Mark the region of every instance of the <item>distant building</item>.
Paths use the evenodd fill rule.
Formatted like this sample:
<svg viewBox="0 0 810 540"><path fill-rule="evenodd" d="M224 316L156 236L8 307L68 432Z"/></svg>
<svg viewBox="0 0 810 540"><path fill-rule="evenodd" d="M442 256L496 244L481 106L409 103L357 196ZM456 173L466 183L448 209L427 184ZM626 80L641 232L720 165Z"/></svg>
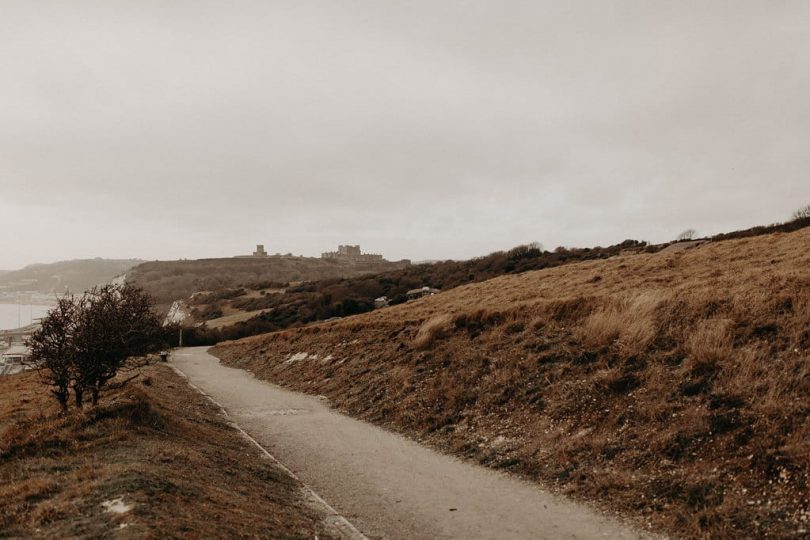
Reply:
<svg viewBox="0 0 810 540"><path fill-rule="evenodd" d="M34 368L29 363L31 356L30 350L27 346L16 345L8 348L0 354L0 376L12 375Z"/></svg>
<svg viewBox="0 0 810 540"><path fill-rule="evenodd" d="M381 263L385 261L382 255L378 254L363 254L359 245L339 245L337 251L322 253L321 258L324 259L330 259L358 263Z"/></svg>
<svg viewBox="0 0 810 540"><path fill-rule="evenodd" d="M257 244L256 249L252 254L248 255L238 255L234 258L265 258L271 256L266 252L263 244Z"/></svg>
<svg viewBox="0 0 810 540"><path fill-rule="evenodd" d="M31 352L27 346L21 345L13 345L3 352L0 356L0 363L8 365L22 365L30 358Z"/></svg>
<svg viewBox="0 0 810 540"><path fill-rule="evenodd" d="M413 299L420 298L426 296L431 296L437 294L442 291L437 289L426 286L416 289L409 290L406 294L409 299Z"/></svg>

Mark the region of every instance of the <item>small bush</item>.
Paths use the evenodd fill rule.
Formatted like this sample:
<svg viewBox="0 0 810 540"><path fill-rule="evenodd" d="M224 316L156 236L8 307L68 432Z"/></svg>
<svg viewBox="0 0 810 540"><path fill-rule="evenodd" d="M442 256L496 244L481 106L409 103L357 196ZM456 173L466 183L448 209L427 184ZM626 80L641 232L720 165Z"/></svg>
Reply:
<svg viewBox="0 0 810 540"><path fill-rule="evenodd" d="M153 311L151 298L140 289L127 284L95 287L80 297L64 296L42 321L41 328L32 334L28 342L32 352L31 361L40 372L43 384L51 387L51 391L65 412L68 407L69 385L72 389L77 407L82 407L84 394L89 393L93 404L97 404L101 390L133 359L158 350L162 343L162 331L159 320ZM142 361L127 367L134 368L146 362Z"/></svg>

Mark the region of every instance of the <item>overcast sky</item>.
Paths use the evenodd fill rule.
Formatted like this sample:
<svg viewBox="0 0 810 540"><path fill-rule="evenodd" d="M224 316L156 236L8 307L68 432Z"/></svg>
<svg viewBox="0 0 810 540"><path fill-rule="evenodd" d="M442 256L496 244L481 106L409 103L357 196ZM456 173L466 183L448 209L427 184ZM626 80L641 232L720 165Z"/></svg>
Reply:
<svg viewBox="0 0 810 540"><path fill-rule="evenodd" d="M681 1L354 1L74 1L0 0L0 268L13 269L29 263L88 257L166 259L226 256L250 252L260 242L269 251L316 255L341 243L355 243L393 259L467 258L537 240L547 247L605 245L629 238L663 242L690 227L707 234L784 220L810 197L810 1Z"/></svg>

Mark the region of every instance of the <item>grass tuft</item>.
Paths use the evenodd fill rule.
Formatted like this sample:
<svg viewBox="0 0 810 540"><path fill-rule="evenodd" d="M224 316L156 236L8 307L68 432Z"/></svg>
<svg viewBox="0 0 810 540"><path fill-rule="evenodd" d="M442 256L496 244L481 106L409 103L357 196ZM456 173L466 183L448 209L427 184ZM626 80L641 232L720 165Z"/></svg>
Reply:
<svg viewBox="0 0 810 540"><path fill-rule="evenodd" d="M448 333L452 327L453 317L447 314L442 314L431 318L421 325L413 342L413 347L418 350L424 350L428 349L440 338Z"/></svg>

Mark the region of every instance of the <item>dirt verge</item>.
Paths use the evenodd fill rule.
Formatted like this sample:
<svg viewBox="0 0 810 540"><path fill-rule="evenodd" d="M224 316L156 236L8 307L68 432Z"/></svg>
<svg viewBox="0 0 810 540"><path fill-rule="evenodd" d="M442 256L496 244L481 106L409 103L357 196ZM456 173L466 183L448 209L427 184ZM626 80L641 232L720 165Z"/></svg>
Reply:
<svg viewBox="0 0 810 540"><path fill-rule="evenodd" d="M53 402L31 373L0 378L0 537L209 537L331 538L331 532L323 530L323 515L306 500L301 485L244 439L206 398L188 386L184 380L166 366L154 366L145 371L146 379L106 394L99 407L59 416Z"/></svg>

